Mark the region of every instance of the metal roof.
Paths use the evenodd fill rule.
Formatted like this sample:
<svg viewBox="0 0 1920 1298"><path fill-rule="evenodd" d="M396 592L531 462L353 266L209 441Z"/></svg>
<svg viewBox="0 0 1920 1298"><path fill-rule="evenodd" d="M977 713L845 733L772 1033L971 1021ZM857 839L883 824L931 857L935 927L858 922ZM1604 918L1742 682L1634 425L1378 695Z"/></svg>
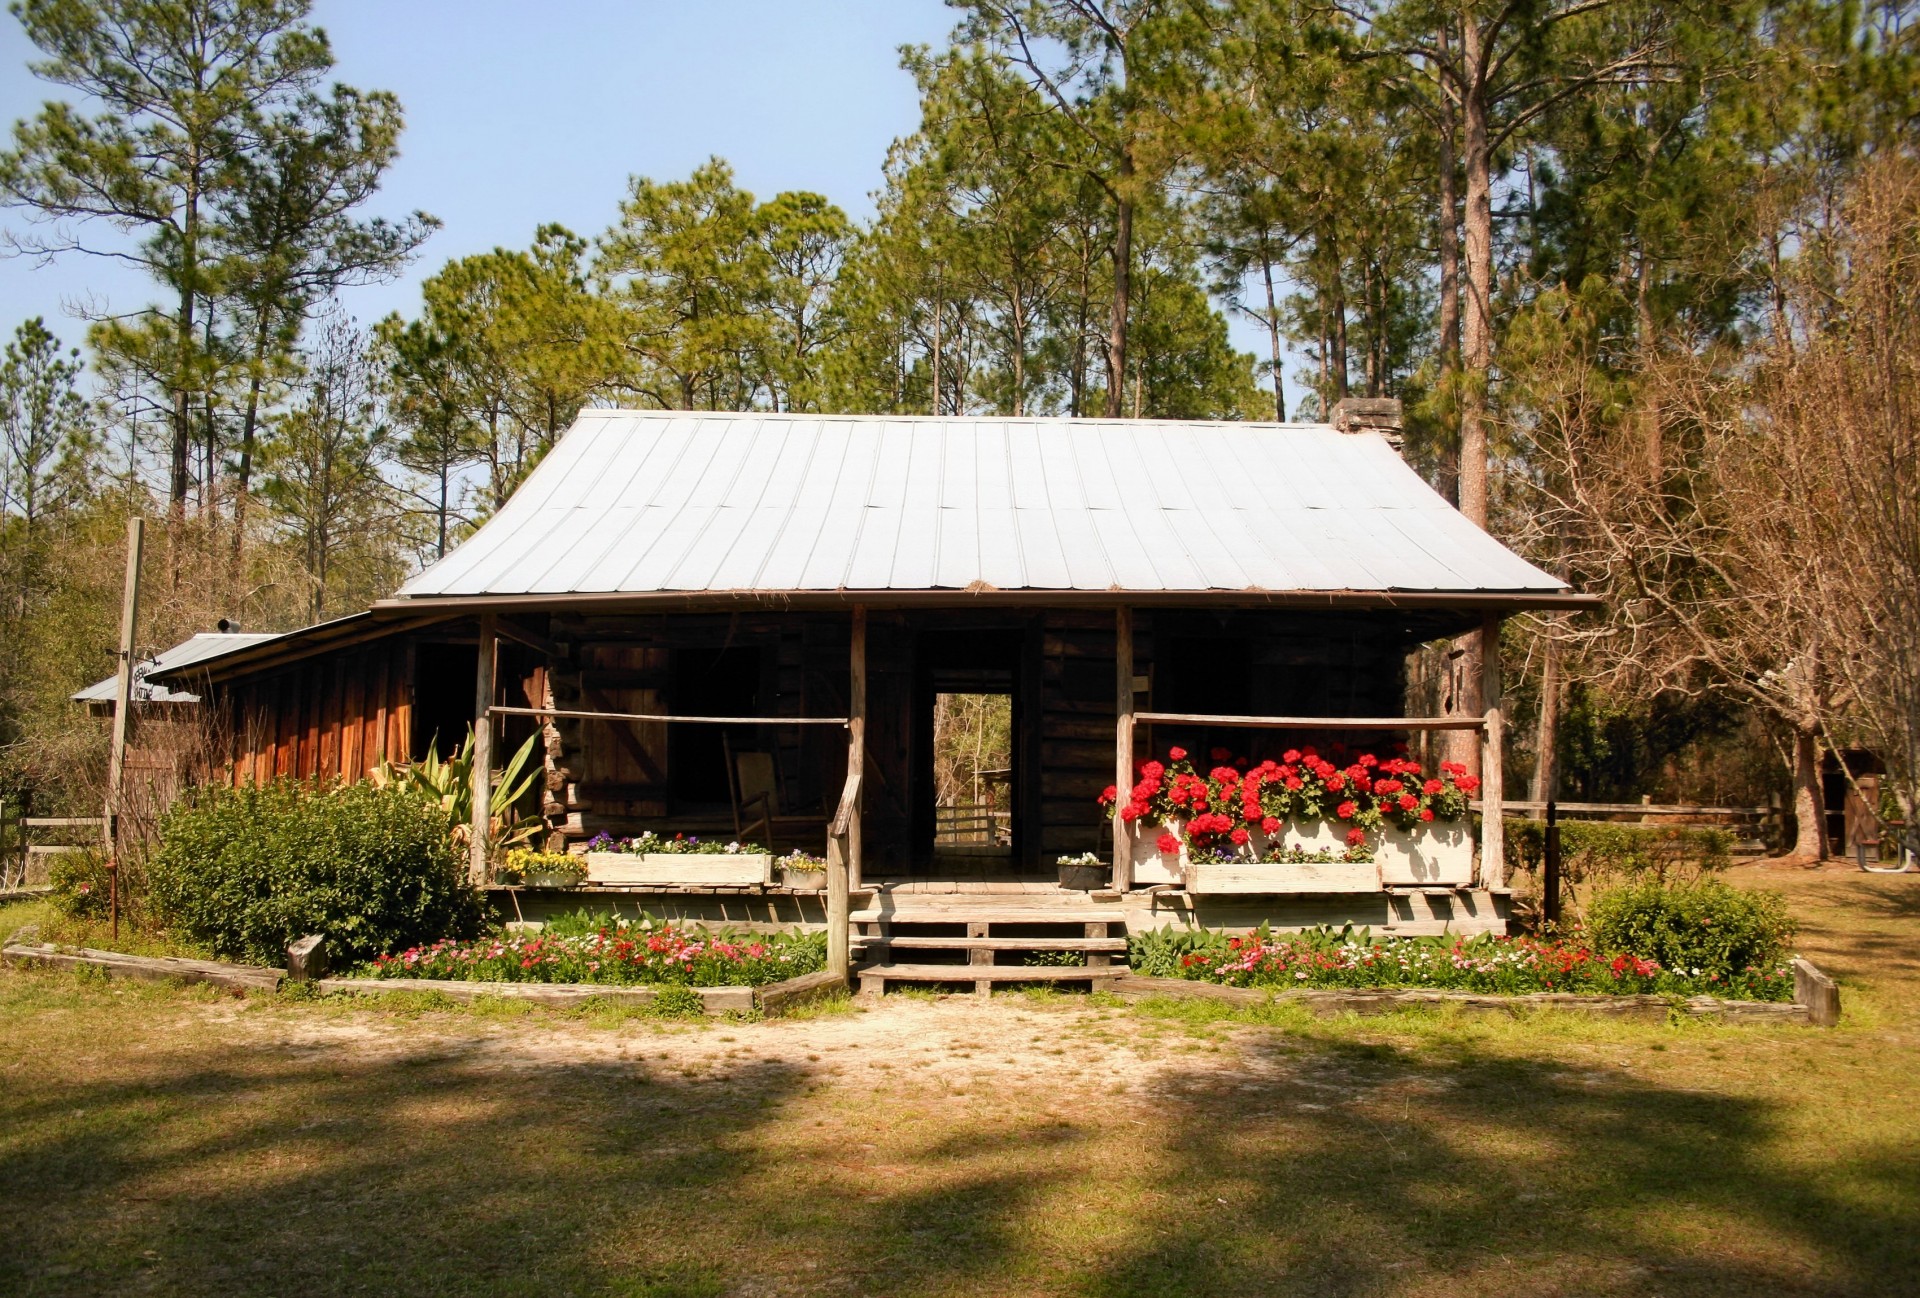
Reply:
<svg viewBox="0 0 1920 1298"><path fill-rule="evenodd" d="M1328 425L1072 419L919 418L585 410L511 498L467 541L403 586L392 603L431 597L637 595L676 592L963 591L1565 593L1567 585L1511 552L1443 501L1377 433L1343 433Z"/></svg>
<svg viewBox="0 0 1920 1298"><path fill-rule="evenodd" d="M199 701L196 694L171 688L148 678L163 673L172 673L262 642L279 638L273 633L220 632L198 634L150 659L138 661L134 665L133 697L135 701L154 703L191 703ZM112 704L117 700L118 675L111 676L72 695L71 699L76 702Z"/></svg>

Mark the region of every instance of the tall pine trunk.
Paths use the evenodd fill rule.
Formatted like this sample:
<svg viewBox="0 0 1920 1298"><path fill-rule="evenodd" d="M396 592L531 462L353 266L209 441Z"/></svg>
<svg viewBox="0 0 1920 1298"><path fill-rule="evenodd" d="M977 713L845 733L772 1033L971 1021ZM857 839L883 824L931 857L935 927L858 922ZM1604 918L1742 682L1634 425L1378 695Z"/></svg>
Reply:
<svg viewBox="0 0 1920 1298"><path fill-rule="evenodd" d="M1453 100L1442 93L1440 105L1441 120L1438 143L1438 178L1439 332L1441 389L1450 403L1453 399L1452 387L1459 371L1461 342L1459 205L1455 133L1457 129ZM1448 428L1439 450L1438 477L1442 496L1457 506L1459 498L1459 456L1458 427ZM1440 48L1447 49L1446 31L1441 31Z"/></svg>
<svg viewBox="0 0 1920 1298"><path fill-rule="evenodd" d="M1123 389L1126 371L1131 282L1131 249L1134 206L1131 194L1133 163L1130 149L1121 154L1120 177L1116 205L1116 225L1113 247L1114 286L1107 347L1108 388L1105 407L1106 417L1117 418L1123 413Z"/></svg>

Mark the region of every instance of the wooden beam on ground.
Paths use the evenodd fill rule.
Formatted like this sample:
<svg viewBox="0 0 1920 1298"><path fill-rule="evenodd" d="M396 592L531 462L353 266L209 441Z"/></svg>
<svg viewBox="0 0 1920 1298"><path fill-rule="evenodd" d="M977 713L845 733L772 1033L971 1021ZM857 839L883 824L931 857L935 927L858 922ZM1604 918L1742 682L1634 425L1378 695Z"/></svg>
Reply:
<svg viewBox="0 0 1920 1298"><path fill-rule="evenodd" d="M1491 888L1506 887L1504 848L1504 738L1500 644L1501 616L1490 613L1484 620L1481 635L1481 686L1485 725L1483 744L1481 801L1483 805L1481 853L1481 875L1483 887Z"/></svg>
<svg viewBox="0 0 1920 1298"><path fill-rule="evenodd" d="M493 729L491 710L494 704L494 688L497 617L490 611L479 614L479 633L477 653L472 763L472 809L469 869L474 884L486 883L488 871L488 840L490 832L491 776Z"/></svg>
<svg viewBox="0 0 1920 1298"><path fill-rule="evenodd" d="M1113 860L1112 887L1121 894L1130 891L1132 880L1131 824L1123 818L1122 811L1129 801L1128 792L1133 786L1133 743L1135 722L1133 610L1123 604L1115 610L1116 734L1115 769L1115 799L1112 811Z"/></svg>

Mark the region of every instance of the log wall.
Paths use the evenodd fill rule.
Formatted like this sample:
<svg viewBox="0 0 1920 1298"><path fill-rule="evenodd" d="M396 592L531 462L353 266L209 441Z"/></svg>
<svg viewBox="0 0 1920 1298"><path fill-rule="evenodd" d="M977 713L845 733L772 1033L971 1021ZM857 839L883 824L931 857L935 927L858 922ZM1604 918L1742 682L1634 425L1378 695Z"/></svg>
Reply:
<svg viewBox="0 0 1920 1298"><path fill-rule="evenodd" d="M284 668L237 681L221 690L226 776L234 784L267 782L280 777L358 780L371 774L384 760L405 761L410 755L415 650L411 638L398 636L298 662Z"/></svg>

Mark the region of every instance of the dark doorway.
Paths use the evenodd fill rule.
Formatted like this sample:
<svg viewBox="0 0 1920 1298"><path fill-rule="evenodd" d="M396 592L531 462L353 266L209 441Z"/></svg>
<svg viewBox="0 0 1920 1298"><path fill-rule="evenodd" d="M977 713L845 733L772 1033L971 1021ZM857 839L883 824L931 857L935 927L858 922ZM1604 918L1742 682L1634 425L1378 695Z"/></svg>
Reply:
<svg viewBox="0 0 1920 1298"><path fill-rule="evenodd" d="M949 878L1017 871L1025 855L1026 819L1021 777L1026 715L1020 684L1028 633L1023 629L942 629L917 636L912 775L916 872Z"/></svg>
<svg viewBox="0 0 1920 1298"><path fill-rule="evenodd" d="M442 760L457 754L471 730L474 711L478 652L474 644L422 641L415 646L415 672L409 758L416 761L425 757L430 747Z"/></svg>
<svg viewBox="0 0 1920 1298"><path fill-rule="evenodd" d="M756 646L733 646L721 648L676 648L670 658L669 712L674 716L756 716L761 688L762 654ZM730 804L730 785L726 764L726 741L731 738L735 748L750 747L754 727L727 727L705 724L680 724L667 727L669 786L675 812L725 810Z"/></svg>

